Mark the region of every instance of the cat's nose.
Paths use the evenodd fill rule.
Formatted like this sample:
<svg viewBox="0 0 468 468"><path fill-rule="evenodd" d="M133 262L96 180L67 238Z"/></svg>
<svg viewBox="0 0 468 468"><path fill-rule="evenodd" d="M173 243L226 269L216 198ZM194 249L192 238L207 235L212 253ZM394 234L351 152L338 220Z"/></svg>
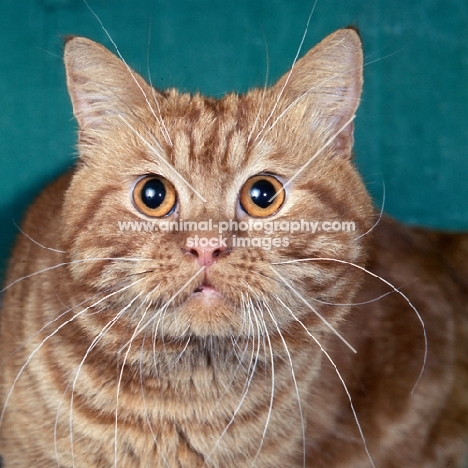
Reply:
<svg viewBox="0 0 468 468"><path fill-rule="evenodd" d="M214 247L208 246L185 246L183 250L189 254L202 266L208 267L215 263L219 257L228 254L230 250L227 246L218 246Z"/></svg>

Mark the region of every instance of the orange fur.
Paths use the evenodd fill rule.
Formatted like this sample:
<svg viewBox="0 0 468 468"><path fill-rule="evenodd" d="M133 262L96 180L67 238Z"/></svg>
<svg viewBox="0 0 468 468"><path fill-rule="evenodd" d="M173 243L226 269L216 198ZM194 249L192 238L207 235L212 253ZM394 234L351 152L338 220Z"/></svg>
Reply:
<svg viewBox="0 0 468 468"><path fill-rule="evenodd" d="M435 233L403 227L385 217L379 221L351 159L353 120L362 87L362 51L357 32L346 28L331 35L295 64L292 70L270 88L214 100L202 96L156 91L105 48L84 38L70 38L64 51L68 86L79 127L80 160L75 170L48 187L29 210L17 243L12 256L0 319L0 404L4 407L0 428L0 450L7 467L249 467L294 466L360 468L364 466L426 468L462 466L468 427L468 329L467 304L468 237ZM249 178L257 174L275 175L285 186L285 202L263 221L354 221L356 231L274 233L234 230L224 234L231 247L208 252L189 247L187 236L217 236L217 231L119 231L118 221L152 221L131 202L136 182L149 173L168 179L177 191L177 205L164 220L220 223L228 220L249 221L239 202L239 192ZM288 243L269 248L232 246L235 239L285 238ZM427 360L420 378L426 351L424 331L427 335ZM339 336L356 348L355 355Z"/></svg>

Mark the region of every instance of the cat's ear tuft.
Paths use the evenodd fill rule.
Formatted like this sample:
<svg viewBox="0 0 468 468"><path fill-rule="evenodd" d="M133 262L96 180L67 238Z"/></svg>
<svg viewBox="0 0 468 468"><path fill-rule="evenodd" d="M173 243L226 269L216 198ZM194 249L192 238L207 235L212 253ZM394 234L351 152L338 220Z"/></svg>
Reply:
<svg viewBox="0 0 468 468"><path fill-rule="evenodd" d="M108 125L111 118L120 115L129 115L134 114L139 105L145 106L148 97L152 95L151 89L142 78L102 45L88 39L80 37L68 37L65 42L64 60L65 64L68 90L72 101L73 111L81 129L94 128L104 128Z"/></svg>
<svg viewBox="0 0 468 468"><path fill-rule="evenodd" d="M286 113L287 117L301 121L298 124L302 130L305 126L312 130L312 122L322 122L322 128L326 128L331 135L343 128L335 140L334 145L339 152L350 156L353 143L353 127L352 120L359 104L363 79L362 75L363 61L362 45L359 34L355 28L340 29L327 37L299 60L291 70L280 79L273 88L274 93L281 96L282 108L290 108Z"/></svg>

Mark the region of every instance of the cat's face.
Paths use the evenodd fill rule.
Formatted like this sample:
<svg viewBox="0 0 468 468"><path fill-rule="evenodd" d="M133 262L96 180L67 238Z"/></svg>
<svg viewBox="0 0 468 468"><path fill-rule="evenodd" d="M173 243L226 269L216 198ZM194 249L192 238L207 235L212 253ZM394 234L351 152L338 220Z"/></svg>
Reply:
<svg viewBox="0 0 468 468"><path fill-rule="evenodd" d="M103 47L79 37L67 42L65 57L69 90L80 129L80 162L67 195L63 215L63 247L69 252L72 274L83 292L105 298L101 304L120 314L123 323L131 322L158 335L169 337L202 336L253 336L280 329L293 333L299 319L307 326L325 327L304 300L332 324L347 310L332 304L350 302L360 280L355 268L328 260L283 263L303 259L335 259L362 264L365 259L365 235L374 221L370 200L351 162L352 122L361 91L362 57L360 42L354 30L342 30L329 37L304 57L275 86L243 95L230 94L219 100L173 92L159 93ZM354 222L354 229L336 228L341 223ZM191 221L190 230L179 230L184 221Z"/></svg>

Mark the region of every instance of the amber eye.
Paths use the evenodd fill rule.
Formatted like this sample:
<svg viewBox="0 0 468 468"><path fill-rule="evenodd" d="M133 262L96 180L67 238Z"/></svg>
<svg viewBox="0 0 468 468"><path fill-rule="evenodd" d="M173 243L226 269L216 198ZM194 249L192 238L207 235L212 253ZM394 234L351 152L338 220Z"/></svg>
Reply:
<svg viewBox="0 0 468 468"><path fill-rule="evenodd" d="M273 176L267 175L260 175L249 178L242 188L240 194L240 204L244 211L251 216L256 217L265 217L273 215L280 208L284 201L285 197L283 186L280 181Z"/></svg>
<svg viewBox="0 0 468 468"><path fill-rule="evenodd" d="M164 217L172 212L176 204L176 192L174 186L166 179L160 176L151 175L142 178L135 186L133 192L133 201L136 208L144 215L152 217Z"/></svg>

